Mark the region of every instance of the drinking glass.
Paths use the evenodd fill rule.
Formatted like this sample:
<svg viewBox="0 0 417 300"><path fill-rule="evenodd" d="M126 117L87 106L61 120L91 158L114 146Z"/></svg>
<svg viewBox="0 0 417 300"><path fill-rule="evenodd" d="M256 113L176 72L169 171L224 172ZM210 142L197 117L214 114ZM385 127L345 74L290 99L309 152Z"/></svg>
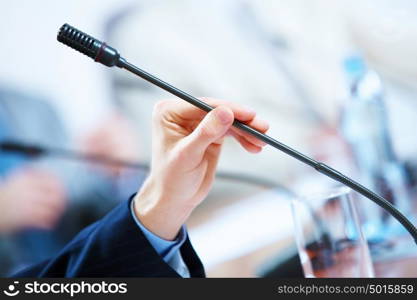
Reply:
<svg viewBox="0 0 417 300"><path fill-rule="evenodd" d="M367 243L362 232L353 200L352 199L352 191L346 187L333 187L325 192L306 197L294 198L291 203L294 222L295 233L295 237L299 254L305 277L374 277L373 267Z"/></svg>

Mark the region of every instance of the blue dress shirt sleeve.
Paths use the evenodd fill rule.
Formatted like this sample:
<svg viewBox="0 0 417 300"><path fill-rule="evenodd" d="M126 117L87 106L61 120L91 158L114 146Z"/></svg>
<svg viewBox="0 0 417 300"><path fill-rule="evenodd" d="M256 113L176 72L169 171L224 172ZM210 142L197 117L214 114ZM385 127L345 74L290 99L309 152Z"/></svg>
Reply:
<svg viewBox="0 0 417 300"><path fill-rule="evenodd" d="M131 201L131 212L132 216L136 223L150 243L156 251L163 259L168 265L184 278L189 278L190 274L188 269L181 256L180 249L188 236L184 225L182 227L176 239L172 241L166 240L161 238L154 234L145 227L139 220L134 212L134 201Z"/></svg>

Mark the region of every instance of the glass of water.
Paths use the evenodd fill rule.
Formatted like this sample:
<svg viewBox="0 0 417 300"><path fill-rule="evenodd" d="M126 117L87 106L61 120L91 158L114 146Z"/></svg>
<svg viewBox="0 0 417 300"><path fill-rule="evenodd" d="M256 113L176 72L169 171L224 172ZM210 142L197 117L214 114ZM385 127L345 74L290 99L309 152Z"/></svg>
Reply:
<svg viewBox="0 0 417 300"><path fill-rule="evenodd" d="M352 191L346 187L336 187L330 189L325 192L305 197L295 198L292 201L292 210L295 228L295 237L299 254L305 277L328 277L332 278L347 277L374 277L374 271L367 243L362 232L353 200L352 199Z"/></svg>

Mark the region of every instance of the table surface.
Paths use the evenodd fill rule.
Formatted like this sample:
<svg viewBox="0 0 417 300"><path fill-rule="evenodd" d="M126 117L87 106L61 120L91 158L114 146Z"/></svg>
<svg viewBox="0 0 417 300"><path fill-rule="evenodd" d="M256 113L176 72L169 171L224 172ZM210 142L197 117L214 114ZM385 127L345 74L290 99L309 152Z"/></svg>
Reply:
<svg viewBox="0 0 417 300"><path fill-rule="evenodd" d="M259 191L246 198L216 200L200 209L192 217L188 225L191 239L205 266L208 277L255 277L259 275L259 269L270 261L276 261L277 257L295 245L289 204L284 195L271 191ZM416 256L399 259L392 259L378 262L374 262L375 277L417 277L417 250ZM269 226L272 219L283 221Z"/></svg>

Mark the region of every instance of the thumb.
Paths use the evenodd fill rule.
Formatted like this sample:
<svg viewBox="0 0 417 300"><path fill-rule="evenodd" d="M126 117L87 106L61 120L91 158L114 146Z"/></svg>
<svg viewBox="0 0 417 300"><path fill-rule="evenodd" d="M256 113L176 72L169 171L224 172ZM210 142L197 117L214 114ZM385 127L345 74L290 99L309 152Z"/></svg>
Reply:
<svg viewBox="0 0 417 300"><path fill-rule="evenodd" d="M226 106L219 106L208 113L195 130L189 135L184 139L184 143L183 145L186 149L187 154L194 157L195 154L198 157L202 157L209 146L216 141L224 136L232 125L234 120L234 115L231 109Z"/></svg>

